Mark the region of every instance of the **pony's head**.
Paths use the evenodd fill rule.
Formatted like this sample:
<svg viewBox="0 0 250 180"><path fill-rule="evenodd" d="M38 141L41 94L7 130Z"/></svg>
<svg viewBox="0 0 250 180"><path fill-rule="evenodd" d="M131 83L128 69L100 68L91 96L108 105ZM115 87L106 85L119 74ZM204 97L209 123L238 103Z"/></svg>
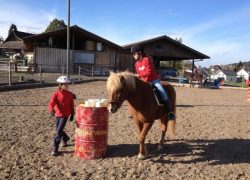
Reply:
<svg viewBox="0 0 250 180"><path fill-rule="evenodd" d="M109 97L109 108L110 112L115 113L120 108L122 104L129 96L135 89L135 75L129 72L125 71L126 72L116 73L110 73L110 75L107 81L107 89Z"/></svg>

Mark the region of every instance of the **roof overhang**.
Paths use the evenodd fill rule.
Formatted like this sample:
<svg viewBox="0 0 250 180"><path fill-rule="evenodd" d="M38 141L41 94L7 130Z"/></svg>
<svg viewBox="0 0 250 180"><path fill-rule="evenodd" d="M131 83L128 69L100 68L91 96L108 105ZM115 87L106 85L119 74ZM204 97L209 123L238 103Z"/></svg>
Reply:
<svg viewBox="0 0 250 180"><path fill-rule="evenodd" d="M202 61L205 59L210 59L210 57L204 54L185 45L165 35L164 36L160 36L155 38L150 39L129 44L122 46L124 51L129 52L131 47L134 45L139 44L143 46L146 46L153 43L160 41L162 41L173 48L175 48L179 53L172 54L167 52L163 55L162 56L168 60L189 60ZM181 53L184 52L186 53Z"/></svg>
<svg viewBox="0 0 250 180"><path fill-rule="evenodd" d="M78 36L83 37L87 39L97 41L95 42L100 42L116 49L122 50L122 47L112 42L97 35L90 32L75 25L70 27L70 31L74 33L80 35ZM55 36L64 36L67 32L67 28L62 28L64 29L61 29L44 33L39 34L30 36L24 38L24 42L31 42L37 40L39 40Z"/></svg>
<svg viewBox="0 0 250 180"><path fill-rule="evenodd" d="M0 48L3 49L26 49L26 47L24 43L22 42L24 41L10 41L6 42L0 45Z"/></svg>

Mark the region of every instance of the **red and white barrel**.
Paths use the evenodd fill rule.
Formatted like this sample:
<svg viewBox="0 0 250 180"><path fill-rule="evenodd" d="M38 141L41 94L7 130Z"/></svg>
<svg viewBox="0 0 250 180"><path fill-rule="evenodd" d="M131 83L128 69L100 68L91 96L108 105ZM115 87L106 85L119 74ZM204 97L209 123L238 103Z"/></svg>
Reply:
<svg viewBox="0 0 250 180"><path fill-rule="evenodd" d="M247 101L250 102L250 87L248 87L247 92Z"/></svg>
<svg viewBox="0 0 250 180"><path fill-rule="evenodd" d="M105 157L107 149L108 135L108 112L107 107L89 107L77 106L76 111L76 120L80 128L76 128L75 135L75 151L74 156L79 158L82 159L94 159L101 158Z"/></svg>
<svg viewBox="0 0 250 180"><path fill-rule="evenodd" d="M247 92L247 101L250 102L250 80L247 80L246 83L247 87L248 85Z"/></svg>

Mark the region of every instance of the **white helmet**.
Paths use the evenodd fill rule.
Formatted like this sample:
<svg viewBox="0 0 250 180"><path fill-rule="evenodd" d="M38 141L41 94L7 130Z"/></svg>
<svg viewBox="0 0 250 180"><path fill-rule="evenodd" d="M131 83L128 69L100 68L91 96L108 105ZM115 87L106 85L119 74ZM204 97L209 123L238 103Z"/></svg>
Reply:
<svg viewBox="0 0 250 180"><path fill-rule="evenodd" d="M59 83L68 84L71 82L66 76L60 76L56 81Z"/></svg>

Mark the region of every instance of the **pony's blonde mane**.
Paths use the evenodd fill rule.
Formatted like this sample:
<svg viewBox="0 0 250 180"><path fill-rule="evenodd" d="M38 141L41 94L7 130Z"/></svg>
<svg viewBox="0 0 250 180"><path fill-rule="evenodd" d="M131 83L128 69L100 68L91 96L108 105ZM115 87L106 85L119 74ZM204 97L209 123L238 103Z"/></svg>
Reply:
<svg viewBox="0 0 250 180"><path fill-rule="evenodd" d="M133 73L126 71L118 73L111 73L107 81L107 90L110 92L115 92L123 88L122 86L121 78L123 78L127 89L130 91L131 91L135 90L136 86L135 81L136 76Z"/></svg>

